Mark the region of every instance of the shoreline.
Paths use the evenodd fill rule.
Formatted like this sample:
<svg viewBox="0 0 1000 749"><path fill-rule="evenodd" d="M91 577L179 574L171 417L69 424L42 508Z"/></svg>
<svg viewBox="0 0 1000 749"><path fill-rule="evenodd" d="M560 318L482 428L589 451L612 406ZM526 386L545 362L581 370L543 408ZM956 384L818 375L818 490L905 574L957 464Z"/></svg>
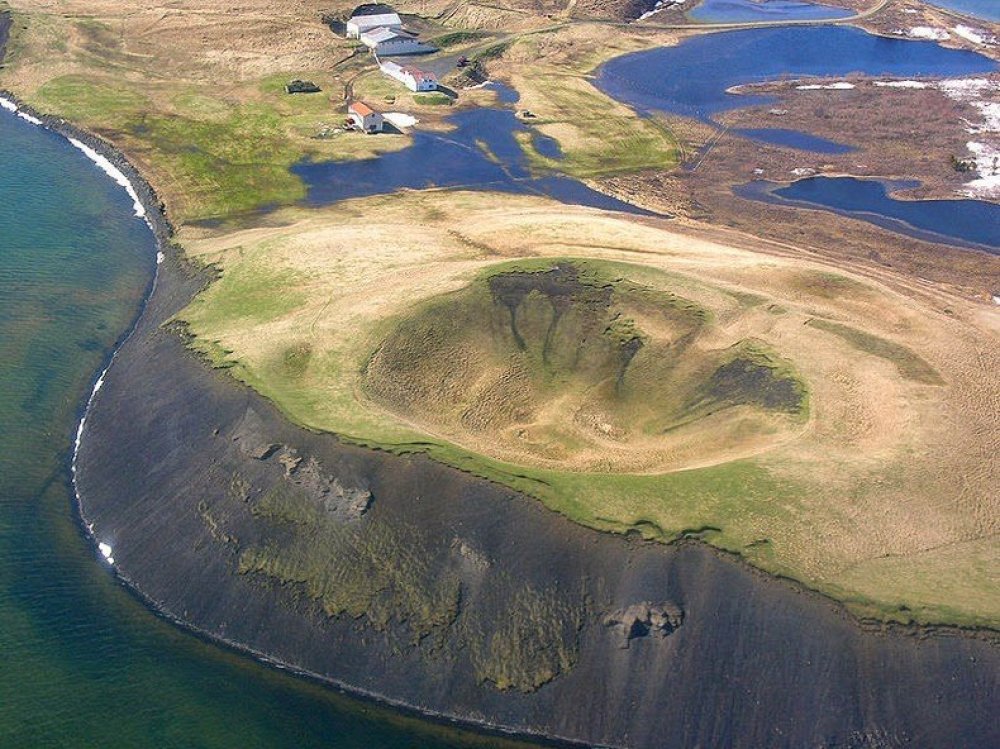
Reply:
<svg viewBox="0 0 1000 749"><path fill-rule="evenodd" d="M110 355L96 376L89 394L80 409L67 466L72 490L76 524L95 552L95 557L106 565L119 584L152 614L205 642L249 658L267 667L289 673L366 704L424 720L439 726L477 733L489 737L528 741L543 746L571 749L588 744L559 736L519 731L453 714L426 710L417 705L376 692L363 689L307 669L293 666L249 645L214 634L168 610L116 564L109 546L106 553L86 515L85 502L78 485L79 457L87 421L108 374L123 348L137 332L157 289L161 266L168 257L180 264L188 264L171 243L174 230L165 214L165 207L152 187L119 149L103 139L77 127L63 119L39 112L23 102L12 92L0 88L0 107L33 125L60 135L79 150L111 179L119 184L133 200L135 217L143 220L153 234L156 251L155 268L132 322L114 344ZM0 21L10 16L2 15Z"/></svg>

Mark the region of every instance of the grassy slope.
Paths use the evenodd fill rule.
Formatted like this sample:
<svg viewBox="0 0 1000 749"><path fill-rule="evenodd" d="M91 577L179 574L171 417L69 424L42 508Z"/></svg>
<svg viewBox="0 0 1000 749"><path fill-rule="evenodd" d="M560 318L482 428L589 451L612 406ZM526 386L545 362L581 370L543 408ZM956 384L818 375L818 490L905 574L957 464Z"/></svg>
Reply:
<svg viewBox="0 0 1000 749"><path fill-rule="evenodd" d="M335 129L344 117L324 94L287 96L281 88L293 76L307 77L325 83L323 73L272 76L246 89L244 101L214 97L201 85L168 84L156 87L153 100L142 85L123 85L97 72L56 78L43 84L30 98L43 111L54 112L104 135L128 151L139 151L167 183L172 208L179 221L235 217L265 206L290 204L305 196L304 184L288 169L304 158L356 158L407 145L408 139L397 135L372 140L352 133L333 134L327 139L313 138L326 128Z"/></svg>
<svg viewBox="0 0 1000 749"><path fill-rule="evenodd" d="M723 549L734 551L763 569L797 579L848 602L856 612L889 619L995 625L1000 613L984 590L996 589L989 572L997 551L983 538L959 546L948 541L940 552L911 551L934 543L907 539L913 523L934 530L937 508L924 506L922 496L932 501L938 485L920 490L921 476L906 469L910 447L902 446L901 461L888 457L866 468L867 455L852 456L817 445L812 459L800 454L811 443L799 441L790 449L705 467L659 474L586 473L512 464L459 446L400 420L359 395L361 373L373 348L394 327L394 314L414 301L408 281L385 292L395 306L377 310L380 284L411 274L418 294L460 288L486 265L498 262L498 247L483 247L483 235L500 236L523 252L531 241L550 246L530 225L522 238L505 223L490 235L489 217L468 218L487 198L457 195L446 201L413 198L412 216L421 221L421 229L403 238L388 216L386 253L375 251L386 240L370 236L360 241L373 252L357 259L334 236L315 243L297 231L258 242L241 237L235 253L208 242L203 258L220 263L226 272L182 314L195 335L194 346L279 405L294 421L315 428L332 430L357 443L401 453L418 452L537 497L549 507L591 527L618 532L636 530L649 539L667 540L692 533ZM780 319L802 314L786 325L811 339L802 350L817 355L827 346L835 366L851 361L850 372L867 366L889 379L871 389L920 388L926 400L931 386L908 377L913 352L899 344L867 352L841 336L801 322L815 318L816 305L868 305L873 299L869 288L853 281L825 299L817 293L799 313L792 298L771 314ZM770 306L768 298L743 285L715 296L714 308L724 319ZM587 236L572 250L591 257L630 241L638 247L656 237L639 231L637 238ZM688 275L674 276L650 269L637 271L637 280L668 279L687 295L711 294ZM455 225L448 215L450 202L481 232L472 237L451 230L431 231L432 224ZM347 206L333 221L346 234L360 215ZM821 414L838 394L818 392ZM398 204L370 207L376 211L406 210ZM853 429L850 423L829 425L822 431ZM562 252L571 250L561 238L553 237ZM378 266L392 270L380 282ZM827 438L840 445L839 430ZM298 276L277 271L297 267ZM881 369L875 362L896 356ZM767 277L784 278L770 269ZM824 478L833 467L835 480Z"/></svg>

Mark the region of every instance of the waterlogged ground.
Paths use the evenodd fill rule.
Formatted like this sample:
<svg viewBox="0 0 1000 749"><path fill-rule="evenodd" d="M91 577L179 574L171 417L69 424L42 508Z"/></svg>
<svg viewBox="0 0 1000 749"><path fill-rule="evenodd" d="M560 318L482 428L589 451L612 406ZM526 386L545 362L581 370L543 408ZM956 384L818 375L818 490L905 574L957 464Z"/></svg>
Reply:
<svg viewBox="0 0 1000 749"><path fill-rule="evenodd" d="M0 394L0 685L0 746L9 747L359 747L482 746L496 743L440 730L347 700L204 643L153 616L116 583L76 524L68 479L68 453L80 406L117 337L129 326L153 273L154 248L150 231L133 214L131 199L68 142L0 111Z"/></svg>
<svg viewBox="0 0 1000 749"><path fill-rule="evenodd" d="M775 102L767 95L728 93L734 87L782 78L842 77L851 74L905 78L970 76L998 70L997 62L977 53L946 48L934 42L883 38L848 27L804 27L742 30L694 37L676 46L635 53L612 60L601 67L596 84L608 94L645 112L659 111L694 118L715 125L714 117L723 111ZM836 211L912 236L964 246L996 247L1000 208L994 203L974 200L900 201L887 196L892 186L875 181L844 178L803 181L773 192L760 182L738 189L742 197L780 201ZM835 142L799 131L779 128L734 129L741 137L812 153L842 154L851 150L853 144ZM833 78L831 85L853 88L851 83Z"/></svg>
<svg viewBox="0 0 1000 749"><path fill-rule="evenodd" d="M541 175L531 169L516 135L529 135L540 155L557 160L563 158L557 141L527 127L508 109L480 108L461 112L448 118L454 129L444 133L416 130L411 145L399 151L364 160L331 162L302 162L291 170L307 184L307 203L314 206L331 204L345 199L386 194L404 189L461 188L547 196L566 203L648 215L649 212L594 190L572 178L553 174ZM512 90L504 87L503 91L509 102Z"/></svg>

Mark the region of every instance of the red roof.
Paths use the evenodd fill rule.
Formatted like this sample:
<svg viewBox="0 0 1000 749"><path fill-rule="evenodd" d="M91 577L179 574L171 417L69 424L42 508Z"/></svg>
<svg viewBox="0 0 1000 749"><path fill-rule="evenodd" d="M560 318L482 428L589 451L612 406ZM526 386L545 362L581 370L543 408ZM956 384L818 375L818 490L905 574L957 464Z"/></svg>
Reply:
<svg viewBox="0 0 1000 749"><path fill-rule="evenodd" d="M374 110L373 110L363 102L353 102L348 107L349 111L356 113L360 116L365 117L375 114Z"/></svg>
<svg viewBox="0 0 1000 749"><path fill-rule="evenodd" d="M431 73L429 73L412 66L406 66L401 69L416 79L428 79L432 80L436 77Z"/></svg>

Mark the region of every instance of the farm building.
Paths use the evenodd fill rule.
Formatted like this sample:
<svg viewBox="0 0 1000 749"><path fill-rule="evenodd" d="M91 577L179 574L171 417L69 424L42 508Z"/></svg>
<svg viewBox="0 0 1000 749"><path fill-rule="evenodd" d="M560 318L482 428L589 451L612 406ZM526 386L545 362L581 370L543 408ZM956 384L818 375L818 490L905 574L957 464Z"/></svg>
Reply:
<svg viewBox="0 0 1000 749"><path fill-rule="evenodd" d="M372 50L376 55L383 56L415 54L433 52L433 48L417 40L415 35L401 29L394 29L383 27L379 27L363 32L360 37L361 42Z"/></svg>
<svg viewBox="0 0 1000 749"><path fill-rule="evenodd" d="M438 82L435 75L412 66L401 66L393 62L383 62L379 65L383 73L399 81L412 91L417 92L438 90Z"/></svg>
<svg viewBox="0 0 1000 749"><path fill-rule="evenodd" d="M383 128L383 118L381 114L372 110L369 106L362 102L353 102L348 105L348 114L350 119L358 129L366 133L375 133L382 132Z"/></svg>
<svg viewBox="0 0 1000 749"><path fill-rule="evenodd" d="M346 24L346 36L349 38L360 38L363 33L376 28L401 29L403 25L399 15L395 13L382 13L378 14L353 16Z"/></svg>

